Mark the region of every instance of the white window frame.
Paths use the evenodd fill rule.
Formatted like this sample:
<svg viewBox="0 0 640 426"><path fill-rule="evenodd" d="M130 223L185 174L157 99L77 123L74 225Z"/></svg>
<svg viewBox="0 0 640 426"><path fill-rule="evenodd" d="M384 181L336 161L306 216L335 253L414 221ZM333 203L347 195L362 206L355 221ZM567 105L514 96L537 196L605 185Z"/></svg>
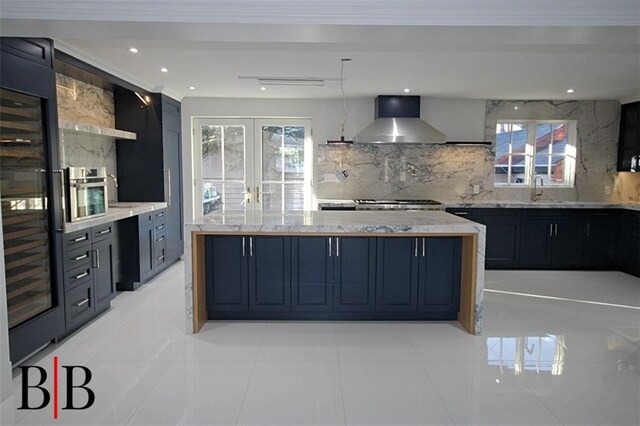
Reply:
<svg viewBox="0 0 640 426"><path fill-rule="evenodd" d="M534 186L533 179L535 175L536 141L536 130L538 125L543 124L548 124L552 125L563 124L567 124L567 150L565 154L565 158L564 179L562 184L552 184L547 186L554 188L575 188L575 176L577 160L577 120L562 120L528 119L520 120L511 119L507 120L497 120L494 129L496 152L497 150L497 134L496 129L499 124L517 124L526 125L527 129L527 139L525 151L525 183L499 182L495 182L497 154L495 157L493 166L494 180L494 187L530 188ZM511 171L511 161L512 155L510 146L509 157L509 168Z"/></svg>

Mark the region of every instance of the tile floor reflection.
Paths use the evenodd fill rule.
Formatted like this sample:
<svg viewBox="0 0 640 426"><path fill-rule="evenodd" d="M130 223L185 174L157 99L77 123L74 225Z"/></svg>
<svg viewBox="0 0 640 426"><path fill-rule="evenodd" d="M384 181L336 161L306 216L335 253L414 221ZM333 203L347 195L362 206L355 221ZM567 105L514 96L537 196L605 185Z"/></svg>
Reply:
<svg viewBox="0 0 640 426"><path fill-rule="evenodd" d="M183 333L183 264L177 264L137 292L118 294L110 311L59 344L51 346L28 362L51 370L52 356L59 356L62 364L82 364L92 369L97 402L89 411L62 411L58 422L52 419L51 410L17 411L20 400L20 375L14 378L14 396L2 403L0 424L100 424L105 425L138 424L273 424L308 425L312 424L405 425L430 424L598 424L639 425L640 417L640 309L640 283L637 278L617 272L487 271L487 287L502 293L485 292L484 336L470 336L455 322L289 322L283 321L209 322L198 335L188 336ZM541 295L553 298L527 297L511 293ZM580 303L591 300L602 304Z"/></svg>

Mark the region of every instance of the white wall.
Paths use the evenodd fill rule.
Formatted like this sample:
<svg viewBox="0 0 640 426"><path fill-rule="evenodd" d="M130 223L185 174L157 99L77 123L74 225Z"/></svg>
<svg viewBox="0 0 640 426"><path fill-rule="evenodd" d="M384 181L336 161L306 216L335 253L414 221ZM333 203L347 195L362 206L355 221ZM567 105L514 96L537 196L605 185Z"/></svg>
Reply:
<svg viewBox="0 0 640 426"><path fill-rule="evenodd" d="M421 102L421 117L430 124L445 134L448 141L471 142L479 142L485 140L485 124L486 100L458 99L445 99L422 97Z"/></svg>
<svg viewBox="0 0 640 426"><path fill-rule="evenodd" d="M3 401L12 394L12 378L10 358L9 348L8 327L8 318L6 292L5 269L4 259L3 236L2 226L0 226L0 269L0 295L0 401ZM2 222L1 210L0 212L0 225Z"/></svg>

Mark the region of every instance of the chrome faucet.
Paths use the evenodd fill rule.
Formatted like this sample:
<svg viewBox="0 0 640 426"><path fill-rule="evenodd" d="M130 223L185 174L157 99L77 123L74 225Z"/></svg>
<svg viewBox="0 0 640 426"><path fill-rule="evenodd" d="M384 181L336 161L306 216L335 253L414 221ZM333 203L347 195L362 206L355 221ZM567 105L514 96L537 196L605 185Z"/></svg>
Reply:
<svg viewBox="0 0 640 426"><path fill-rule="evenodd" d="M538 177L534 177L533 185L531 193L531 200L535 202L541 198L543 194L543 190L542 187L544 186L544 182L542 177L539 177L540 181L540 188L538 192L538 188L537 183Z"/></svg>
<svg viewBox="0 0 640 426"><path fill-rule="evenodd" d="M111 178L112 179L113 179L115 187L118 188L118 181L115 175L113 174L108 174L107 176Z"/></svg>

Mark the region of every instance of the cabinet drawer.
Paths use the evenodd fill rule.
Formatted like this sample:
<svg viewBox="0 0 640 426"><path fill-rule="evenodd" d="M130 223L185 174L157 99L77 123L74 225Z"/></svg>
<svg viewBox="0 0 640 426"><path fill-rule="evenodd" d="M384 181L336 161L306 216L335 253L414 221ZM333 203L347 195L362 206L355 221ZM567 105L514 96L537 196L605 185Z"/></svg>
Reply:
<svg viewBox="0 0 640 426"><path fill-rule="evenodd" d="M68 271L82 267L91 263L91 246L85 246L71 250L65 251L64 266L65 264L65 271Z"/></svg>
<svg viewBox="0 0 640 426"><path fill-rule="evenodd" d="M138 216L138 221L140 228L148 228L152 226L154 217L153 211L148 213L145 213Z"/></svg>
<svg viewBox="0 0 640 426"><path fill-rule="evenodd" d="M154 231L153 238L153 244L155 247L159 247L160 245L163 247L165 246L166 240L165 230L164 229L159 231Z"/></svg>
<svg viewBox="0 0 640 426"><path fill-rule="evenodd" d="M93 282L89 281L66 293L65 298L65 308L68 325L68 329L83 323L92 316L95 311L93 288Z"/></svg>
<svg viewBox="0 0 640 426"><path fill-rule="evenodd" d="M162 223L155 223L153 226L154 234L158 235L160 234L164 234L165 232L166 227L164 222Z"/></svg>
<svg viewBox="0 0 640 426"><path fill-rule="evenodd" d="M79 247L83 247L91 244L91 228L86 229L67 234L65 234L64 239L65 249L69 250L73 250Z"/></svg>
<svg viewBox="0 0 640 426"><path fill-rule="evenodd" d="M113 223L110 223L102 225L93 227L92 229L93 243L98 242L112 237L113 233Z"/></svg>
<svg viewBox="0 0 640 426"><path fill-rule="evenodd" d="M166 211L167 210L163 209L162 210L154 211L153 214L153 223L154 225L163 224L165 221L165 217Z"/></svg>
<svg viewBox="0 0 640 426"><path fill-rule="evenodd" d="M91 263L87 263L87 264L66 272L65 275L65 290L69 290L74 288L83 283L88 281L93 282L93 269Z"/></svg>
<svg viewBox="0 0 640 426"><path fill-rule="evenodd" d="M164 246L155 249L154 258L153 263L154 261L154 269L160 268L163 267L166 262L166 250Z"/></svg>

